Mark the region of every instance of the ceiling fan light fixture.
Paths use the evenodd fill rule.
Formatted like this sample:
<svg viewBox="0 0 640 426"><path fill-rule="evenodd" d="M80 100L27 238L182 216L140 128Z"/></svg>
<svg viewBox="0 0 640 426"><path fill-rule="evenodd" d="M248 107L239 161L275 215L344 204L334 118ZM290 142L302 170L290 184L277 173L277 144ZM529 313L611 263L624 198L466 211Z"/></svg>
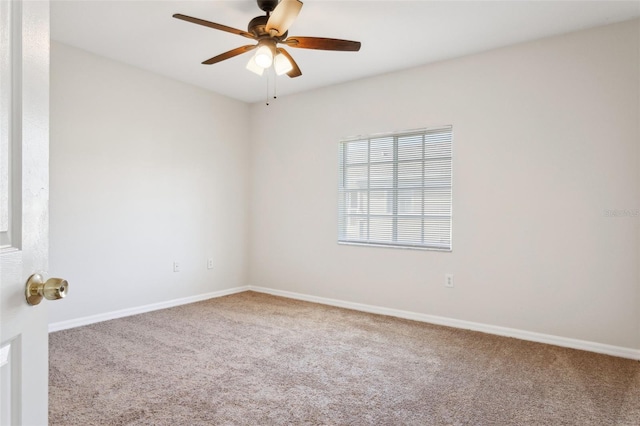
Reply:
<svg viewBox="0 0 640 426"><path fill-rule="evenodd" d="M261 45L263 46L259 47L254 57L255 63L260 67L264 69L268 68L272 65L273 61L273 55L272 51L270 47L266 45Z"/></svg>
<svg viewBox="0 0 640 426"><path fill-rule="evenodd" d="M277 75L282 75L292 70L293 66L287 57L281 53L277 53L274 59L274 65L275 71Z"/></svg>
<svg viewBox="0 0 640 426"><path fill-rule="evenodd" d="M251 71L260 76L262 76L264 72L264 68L258 65L255 60L255 55L253 55L247 64L246 68Z"/></svg>
<svg viewBox="0 0 640 426"><path fill-rule="evenodd" d="M274 74L281 75L285 74L291 78L300 77L302 73L297 63L287 50L278 48L277 44L284 44L292 48L338 51L358 51L361 46L360 42L347 40L317 37L288 36L288 31L300 12L303 4L301 0L257 0L258 6L267 14L253 18L250 22L246 31L209 21L177 13L172 17L184 21L252 39L256 44L245 45L217 55L202 62L203 65L212 65L250 51L256 51L245 67L261 77L266 69L274 67Z"/></svg>

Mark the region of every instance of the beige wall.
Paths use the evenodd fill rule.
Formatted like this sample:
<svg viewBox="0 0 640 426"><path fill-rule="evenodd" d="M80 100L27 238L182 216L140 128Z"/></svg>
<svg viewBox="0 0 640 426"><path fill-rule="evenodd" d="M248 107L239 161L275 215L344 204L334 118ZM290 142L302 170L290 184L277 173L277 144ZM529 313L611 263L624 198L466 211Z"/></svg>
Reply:
<svg viewBox="0 0 640 426"><path fill-rule="evenodd" d="M253 285L530 331L631 348L640 348L640 217L606 217L605 210L640 209L639 54L639 20L628 22L534 42L283 98L266 107L262 102L251 106L251 226L249 283ZM337 142L343 137L449 124L454 126L454 212L453 253L337 245ZM455 289L444 288L444 273L455 273Z"/></svg>
<svg viewBox="0 0 640 426"><path fill-rule="evenodd" d="M202 294L245 284L247 267L248 135L246 124L249 109L246 104L54 42L51 53L51 210L50 275L65 277L70 283L69 297L50 306L50 322L57 322ZM173 261L181 263L181 272L173 273ZM214 269L206 269L208 257L214 258Z"/></svg>
<svg viewBox="0 0 640 426"><path fill-rule="evenodd" d="M631 348L640 349L640 217L607 217L604 211L640 209L640 25L638 20L511 47L279 99L267 107L262 103L248 105L54 42L51 60L51 244L50 275L66 277L71 283L70 297L49 306L52 323L182 298L249 284L288 291ZM343 137L448 124L454 125L454 221L452 253L337 245L337 142ZM455 273L455 289L444 289L444 273ZM182 272L172 273L173 261L180 261ZM214 269L206 269L206 258L214 258Z"/></svg>

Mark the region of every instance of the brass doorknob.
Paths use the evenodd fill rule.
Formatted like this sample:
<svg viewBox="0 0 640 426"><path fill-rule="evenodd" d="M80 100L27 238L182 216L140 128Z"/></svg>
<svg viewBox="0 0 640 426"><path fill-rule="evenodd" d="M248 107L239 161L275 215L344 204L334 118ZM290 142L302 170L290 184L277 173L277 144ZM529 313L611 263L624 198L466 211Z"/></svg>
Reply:
<svg viewBox="0 0 640 426"><path fill-rule="evenodd" d="M65 297L68 291L68 283L66 280L59 278L51 278L44 282L43 277L39 274L34 274L27 280L25 293L27 302L30 305L38 305L44 297L49 300L57 300Z"/></svg>

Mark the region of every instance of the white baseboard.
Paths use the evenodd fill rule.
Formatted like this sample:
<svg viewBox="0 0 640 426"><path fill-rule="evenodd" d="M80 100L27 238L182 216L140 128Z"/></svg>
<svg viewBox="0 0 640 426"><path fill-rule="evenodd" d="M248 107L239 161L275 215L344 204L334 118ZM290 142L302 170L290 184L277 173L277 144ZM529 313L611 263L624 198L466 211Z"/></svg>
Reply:
<svg viewBox="0 0 640 426"><path fill-rule="evenodd" d="M249 286L238 287L177 299L131 308L110 312L59 322L49 324L48 328L49 332L53 332L78 327L95 323L124 317L177 306L201 301L247 291L249 290Z"/></svg>
<svg viewBox="0 0 640 426"><path fill-rule="evenodd" d="M474 322L412 312L339 300L256 286L248 286L249 290L283 297L366 312L396 317L428 323L476 331L541 343L582 350L640 361L640 350L557 336L533 332Z"/></svg>
<svg viewBox="0 0 640 426"><path fill-rule="evenodd" d="M432 315L345 301L256 286L244 286L152 304L110 312L49 324L49 333L109 320L201 301L247 291L252 291L284 297L371 313L384 315L457 328L477 331L486 333L581 350L636 360L640 360L640 350L557 336L498 326Z"/></svg>

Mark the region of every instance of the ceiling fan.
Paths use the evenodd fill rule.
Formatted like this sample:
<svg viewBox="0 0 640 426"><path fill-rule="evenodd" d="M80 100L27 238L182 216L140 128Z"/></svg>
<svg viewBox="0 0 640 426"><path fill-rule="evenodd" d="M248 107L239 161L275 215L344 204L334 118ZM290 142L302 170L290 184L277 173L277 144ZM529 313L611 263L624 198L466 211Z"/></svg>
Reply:
<svg viewBox="0 0 640 426"><path fill-rule="evenodd" d="M280 44L295 48L341 51L358 51L361 46L360 42L339 39L312 37L288 36L288 30L300 12L303 4L300 0L257 0L258 7L267 13L266 15L253 18L248 25L248 32L201 19L175 13L172 17L211 28L235 34L257 41L257 44L245 45L218 55L206 60L201 64L211 65L247 52L258 49L248 64L246 68L261 76L265 70L273 65L275 70L278 75L286 74L292 78L300 76L302 72L290 54L283 48L277 46Z"/></svg>

